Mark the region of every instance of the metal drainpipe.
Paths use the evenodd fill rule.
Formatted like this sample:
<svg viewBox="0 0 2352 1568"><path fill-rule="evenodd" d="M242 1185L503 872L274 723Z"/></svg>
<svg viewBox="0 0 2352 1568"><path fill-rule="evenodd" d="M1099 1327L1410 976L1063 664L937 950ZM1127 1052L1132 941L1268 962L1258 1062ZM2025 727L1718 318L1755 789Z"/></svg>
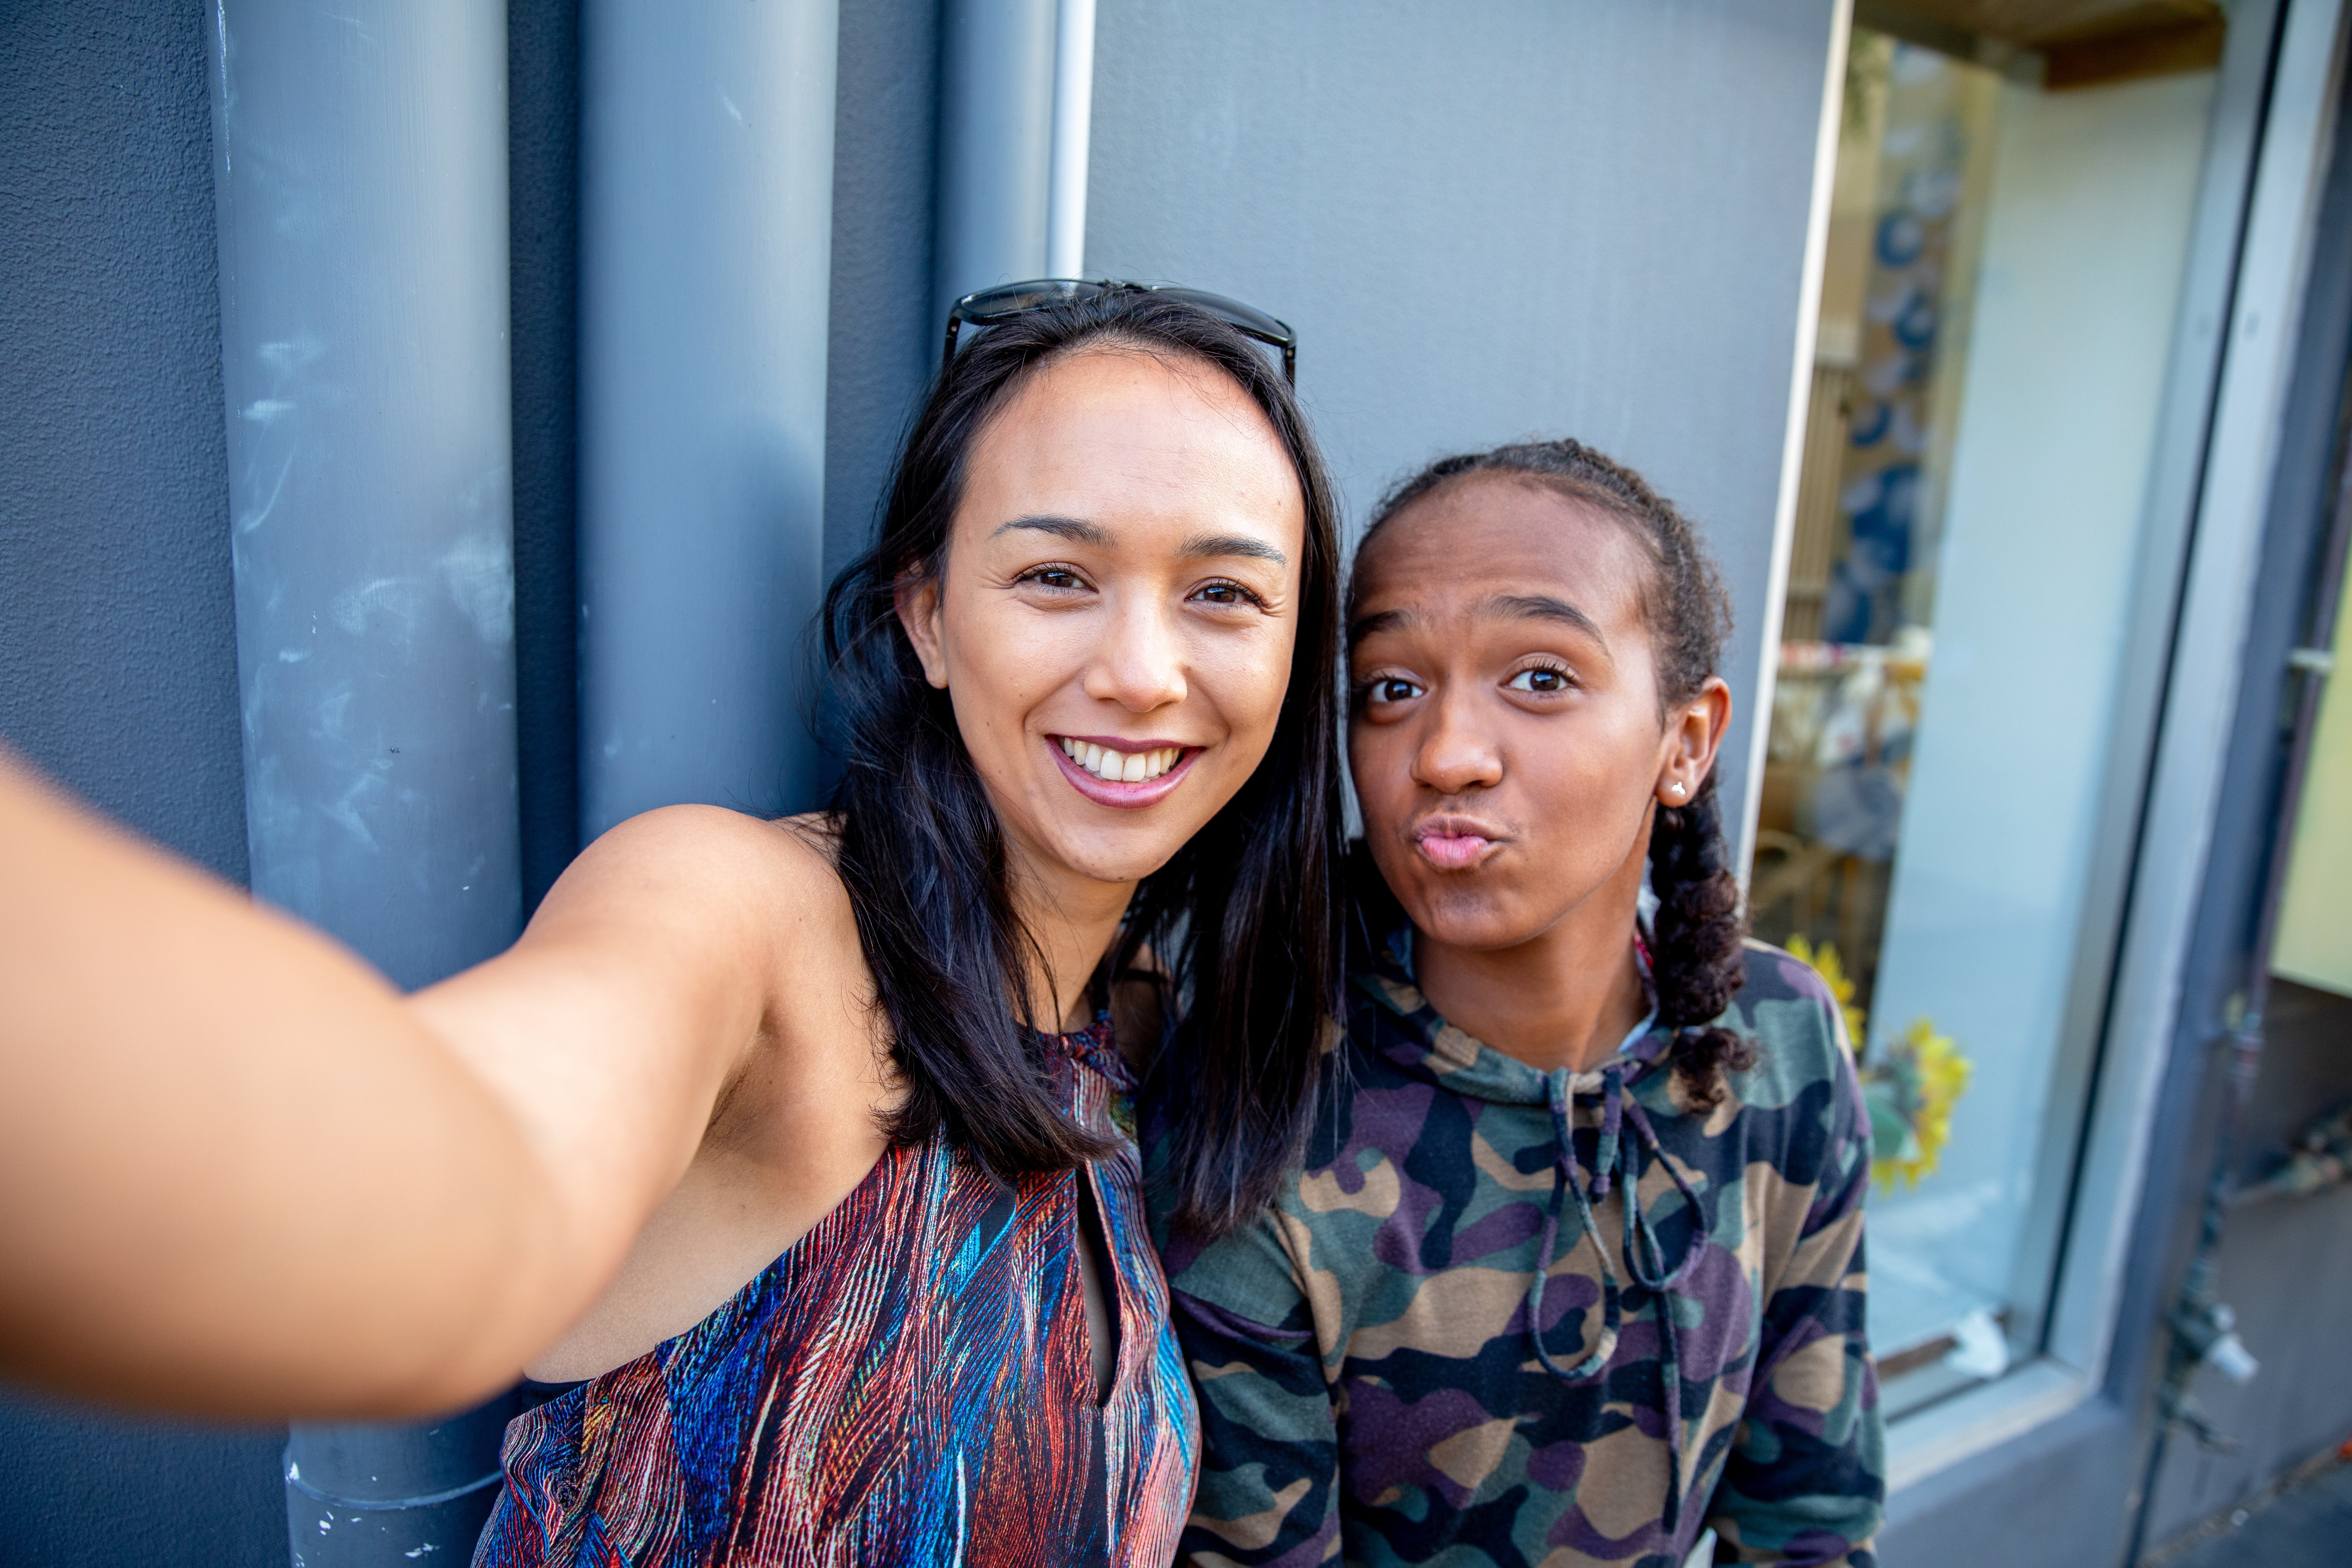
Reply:
<svg viewBox="0 0 2352 1568"><path fill-rule="evenodd" d="M808 729L808 629L823 589L823 491L837 23L835 0L680 6L664 0L587 0L582 21L580 646L583 837L654 806L693 801L769 814L814 805L818 759Z"/></svg>
<svg viewBox="0 0 2352 1568"><path fill-rule="evenodd" d="M509 458L505 16L502 4L448 0L354 5L320 0L215 0L208 18L225 393L248 833L253 891L334 933L404 987L424 984L501 950L520 928ZM289 1541L297 1564L413 1563L425 1548L464 1554L492 1496L502 1405L437 1424L293 1427L286 1455Z"/></svg>
<svg viewBox="0 0 2352 1568"><path fill-rule="evenodd" d="M1054 73L1045 273L1053 278L1083 276L1092 100L1096 0L1058 0Z"/></svg>
<svg viewBox="0 0 2352 1568"><path fill-rule="evenodd" d="M948 308L962 294L992 285L1049 275L1048 233L1054 191L1057 10L1055 0L943 0L934 324L943 323ZM1090 25L1084 41L1091 57Z"/></svg>

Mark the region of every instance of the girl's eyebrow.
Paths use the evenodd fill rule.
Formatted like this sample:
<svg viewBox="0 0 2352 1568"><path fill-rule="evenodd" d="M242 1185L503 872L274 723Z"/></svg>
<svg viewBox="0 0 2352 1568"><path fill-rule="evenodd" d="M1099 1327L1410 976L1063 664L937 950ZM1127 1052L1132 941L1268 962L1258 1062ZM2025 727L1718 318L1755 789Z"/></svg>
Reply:
<svg viewBox="0 0 2352 1568"><path fill-rule="evenodd" d="M1481 616L1546 620L1563 624L1592 638L1606 649L1609 642L1597 623L1579 608L1564 600L1543 595L1498 595L1487 599L1478 609ZM1410 607L1398 607L1368 614L1349 624L1349 641L1354 642L1375 634L1400 629L1413 624L1419 618Z"/></svg>
<svg viewBox="0 0 2352 1568"><path fill-rule="evenodd" d="M1491 598L1481 608L1483 614L1521 618L1532 618L1560 622L1582 633L1606 647L1607 640L1598 625L1581 610L1565 601L1548 595L1503 595Z"/></svg>

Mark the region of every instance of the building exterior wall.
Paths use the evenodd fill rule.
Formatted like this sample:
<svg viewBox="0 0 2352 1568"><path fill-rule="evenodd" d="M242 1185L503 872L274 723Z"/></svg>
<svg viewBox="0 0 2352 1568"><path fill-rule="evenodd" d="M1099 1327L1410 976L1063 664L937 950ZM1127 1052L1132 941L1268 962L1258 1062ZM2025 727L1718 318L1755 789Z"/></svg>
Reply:
<svg viewBox="0 0 2352 1568"><path fill-rule="evenodd" d="M225 458L209 113L200 6L155 2L99 7L26 0L0 8L0 732L6 743L105 810L224 877L243 881L247 861ZM0 1560L62 1568L137 1562L175 1568L267 1568L286 1559L276 1430L237 1433L104 1415L10 1392L0 1405Z"/></svg>

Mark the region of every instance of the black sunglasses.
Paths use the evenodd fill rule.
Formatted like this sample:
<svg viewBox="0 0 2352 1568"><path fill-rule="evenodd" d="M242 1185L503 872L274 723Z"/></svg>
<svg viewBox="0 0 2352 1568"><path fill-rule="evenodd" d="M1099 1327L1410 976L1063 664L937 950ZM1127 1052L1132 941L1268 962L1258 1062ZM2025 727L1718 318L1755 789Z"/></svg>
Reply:
<svg viewBox="0 0 2352 1568"><path fill-rule="evenodd" d="M1121 291L1159 295L1193 306L1220 320L1244 335L1280 350L1286 381L1296 387L1296 334L1285 322L1251 307L1215 294L1180 287L1106 280L1037 279L998 286L969 294L957 300L949 312L941 365L942 374L954 359L961 326L968 322L978 328L1001 324L1029 311L1059 303L1087 301Z"/></svg>

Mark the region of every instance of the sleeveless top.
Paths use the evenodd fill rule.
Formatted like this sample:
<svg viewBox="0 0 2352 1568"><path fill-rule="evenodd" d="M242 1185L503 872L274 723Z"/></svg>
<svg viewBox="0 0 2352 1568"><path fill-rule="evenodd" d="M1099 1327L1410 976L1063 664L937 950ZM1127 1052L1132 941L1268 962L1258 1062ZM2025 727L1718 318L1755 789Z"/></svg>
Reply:
<svg viewBox="0 0 2352 1568"><path fill-rule="evenodd" d="M503 1489L476 1552L476 1568L690 1568L706 1565L1092 1564L1159 1568L1171 1560L1193 1491L1198 1410L1169 1321L1165 1279L1149 1236L1133 1134L1132 1077L1103 1016L1080 1034L1042 1037L1053 1083L1076 1121L1120 1146L1090 1168L999 1181L944 1137L887 1149L851 1195L719 1309L686 1333L513 1419L502 1447ZM1091 1181L1115 1283L1116 1375L1099 1405L1085 1314L1079 1181Z"/></svg>

